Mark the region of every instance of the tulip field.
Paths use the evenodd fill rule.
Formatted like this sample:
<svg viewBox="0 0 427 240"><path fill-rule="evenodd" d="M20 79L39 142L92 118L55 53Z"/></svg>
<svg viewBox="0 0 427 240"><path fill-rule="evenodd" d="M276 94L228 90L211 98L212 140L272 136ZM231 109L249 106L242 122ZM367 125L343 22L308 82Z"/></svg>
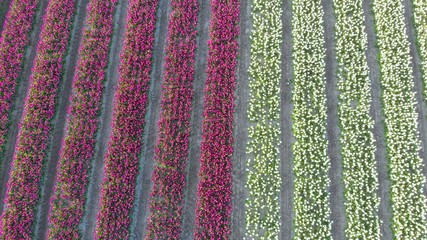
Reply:
<svg viewBox="0 0 427 240"><path fill-rule="evenodd" d="M427 239L427 2L421 0L0 0L0 239L238 239L415 239Z"/></svg>

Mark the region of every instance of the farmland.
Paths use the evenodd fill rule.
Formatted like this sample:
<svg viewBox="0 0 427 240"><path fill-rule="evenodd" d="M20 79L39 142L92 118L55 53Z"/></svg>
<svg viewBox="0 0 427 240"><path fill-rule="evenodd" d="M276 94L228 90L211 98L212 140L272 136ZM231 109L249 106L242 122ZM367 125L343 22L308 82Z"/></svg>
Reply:
<svg viewBox="0 0 427 240"><path fill-rule="evenodd" d="M0 0L0 239L427 239L427 4L420 0L38 0Z"/></svg>

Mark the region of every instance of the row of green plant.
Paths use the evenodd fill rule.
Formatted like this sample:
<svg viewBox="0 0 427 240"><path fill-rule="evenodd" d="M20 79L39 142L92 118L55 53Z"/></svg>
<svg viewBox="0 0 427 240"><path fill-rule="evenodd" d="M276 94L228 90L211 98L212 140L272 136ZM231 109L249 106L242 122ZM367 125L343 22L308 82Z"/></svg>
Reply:
<svg viewBox="0 0 427 240"><path fill-rule="evenodd" d="M252 7L253 28L251 36L251 60L249 68L250 80L249 84L250 94L248 117L251 125L249 129L249 141L246 149L249 155L247 166L248 177L247 184L249 195L246 201L246 227L248 237L260 239L279 239L280 225L281 224L279 199L281 179L279 170L280 162L279 154L280 134L279 118L280 114L280 88L281 72L280 68L281 60L280 46L282 42L281 0L254 0Z"/></svg>
<svg viewBox="0 0 427 240"><path fill-rule="evenodd" d="M416 103L414 89L413 74L408 37L405 28L403 3L399 0L373 0L373 7L378 40L380 69L381 79L383 108L385 120L387 149L389 164L390 182L390 194L392 214L392 230L396 239L425 239L427 235L427 222L425 217L427 212L426 198L423 194L423 187L425 183L425 178L422 172L423 163L419 153L421 148L417 123L418 116L416 110Z"/></svg>
<svg viewBox="0 0 427 240"><path fill-rule="evenodd" d="M341 133L340 140L343 165L343 177L344 187L346 222L345 234L347 239L380 239L380 221L378 216L379 198L377 193L378 189L378 175L376 166L374 138L373 131L374 122L370 114L371 101L369 72L366 55L367 47L367 38L364 26L364 18L362 4L364 0L335 0L334 5L336 20L335 34L336 38L336 50L338 66L338 77L339 103L338 111Z"/></svg>

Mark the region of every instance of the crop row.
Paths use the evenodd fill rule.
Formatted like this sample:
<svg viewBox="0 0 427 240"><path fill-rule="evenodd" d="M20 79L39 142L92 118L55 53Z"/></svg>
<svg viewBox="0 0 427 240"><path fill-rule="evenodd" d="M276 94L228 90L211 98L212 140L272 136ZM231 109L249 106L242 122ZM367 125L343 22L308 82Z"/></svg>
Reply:
<svg viewBox="0 0 427 240"><path fill-rule="evenodd" d="M118 89L115 95L115 101L112 124L112 133L110 137L105 162L105 170L100 203L100 211L97 218L96 237L102 239L127 239L129 235L130 217L135 194L136 180L139 169L139 161L142 144L142 134L145 124L145 116L147 107L154 39L154 32L156 20L156 11L158 4L158 0L131 0L129 4L124 41L119 70Z"/></svg>
<svg viewBox="0 0 427 240"><path fill-rule="evenodd" d="M40 41L37 47L37 55L30 79L30 86L28 95L25 101L24 112L20 124L20 129L14 155L12 171L7 186L7 196L5 200L7 207L2 216L1 234L2 238L10 239L27 238L31 236L35 213L35 209L39 200L39 185L41 181L43 165L46 157L46 151L49 145L49 138L51 130L51 122L55 114L56 100L62 77L64 59L67 51L72 23L75 10L75 0L50 0L44 18Z"/></svg>
<svg viewBox="0 0 427 240"><path fill-rule="evenodd" d="M194 236L195 239L227 239L230 235L232 179L231 170L232 165L231 158L233 151L233 133L234 95L236 80L237 57L239 28L238 24L240 0L211 0L210 39L208 43L207 73L202 128L201 156L200 161L199 180L197 196L196 216Z"/></svg>
<svg viewBox="0 0 427 240"><path fill-rule="evenodd" d="M62 239L75 239L80 238L78 227L83 215L83 208L86 198L88 175L90 164L93 158L98 124L98 120L104 87L105 71L108 61L108 55L113 25L113 14L117 0L91 0L88 7L88 16L79 51L79 58L76 69L76 74L73 80L71 104L68 109L66 134L60 152L60 157L57 169L56 183L53 196L51 200L51 207L49 215L49 238Z"/></svg>
<svg viewBox="0 0 427 240"><path fill-rule="evenodd" d="M181 231L182 211L184 187L186 183L186 162L188 158L191 110L193 94L194 68L198 14L198 0L171 0L172 9L168 29L168 37L165 64L165 74L162 88L161 115L158 124L159 133L156 145L154 158L155 164L152 177L153 187L150 196L150 216L148 222L148 229L147 238L152 239L164 238L171 239L179 239Z"/></svg>
<svg viewBox="0 0 427 240"><path fill-rule="evenodd" d="M338 89L340 93L339 98L339 121L341 129L341 153L343 161L343 174L346 215L347 224L345 232L348 239L380 239L380 221L378 215L379 199L377 195L378 187L378 180L375 155L376 148L374 144L373 128L374 122L370 114L371 101L369 72L366 55L367 47L367 37L364 31L364 18L362 4L363 0L335 0L334 5L336 20L336 49L338 65Z"/></svg>
<svg viewBox="0 0 427 240"><path fill-rule="evenodd" d="M292 24L293 48L294 87L292 98L294 105L294 111L292 115L293 123L293 131L296 141L293 145L295 182L294 191L294 205L295 213L294 230L296 239L331 239L331 228L329 198L329 188L330 180L328 176L330 165L330 161L327 155L326 122L325 66L324 32L323 25L323 11L319 0L295 0L293 4L293 15Z"/></svg>
<svg viewBox="0 0 427 240"><path fill-rule="evenodd" d="M281 180L279 169L280 165L279 148L281 142L280 137L280 109L281 51L282 35L281 11L282 0L260 0L253 3L252 10L253 28L251 38L251 60L249 68L250 80L249 84L250 95L248 115L251 125L249 129L249 139L247 150L250 157L247 165L248 176L247 187L249 191L249 195L246 201L246 228L248 237L260 239L279 239L281 221L279 199Z"/></svg>
<svg viewBox="0 0 427 240"><path fill-rule="evenodd" d="M395 239L424 239L427 234L427 223L425 218L427 211L427 202L422 190L426 180L422 172L423 163L420 154L421 145L417 128L417 117L412 68L408 37L407 38L404 20L403 5L400 0L374 0L373 7L378 39L380 71L381 75L382 97L385 120L387 146L391 184L390 191L392 214L392 228Z"/></svg>
<svg viewBox="0 0 427 240"><path fill-rule="evenodd" d="M422 61L422 67L424 87L424 97L427 98L427 76L426 78L427 72L427 2L422 0L413 0L414 22L415 27L417 32L417 39L418 47Z"/></svg>
<svg viewBox="0 0 427 240"><path fill-rule="evenodd" d="M29 44L29 36L32 29L36 13L40 0L15 0L10 3L10 9L7 14L0 39L0 123L0 162L3 157L3 153L7 134L10 123L10 115L13 102L22 70L26 46Z"/></svg>

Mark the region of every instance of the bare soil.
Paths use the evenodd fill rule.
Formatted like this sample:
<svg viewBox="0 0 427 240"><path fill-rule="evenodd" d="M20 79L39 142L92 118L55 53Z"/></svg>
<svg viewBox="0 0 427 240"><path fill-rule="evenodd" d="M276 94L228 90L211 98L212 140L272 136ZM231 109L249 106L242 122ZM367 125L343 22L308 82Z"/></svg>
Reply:
<svg viewBox="0 0 427 240"><path fill-rule="evenodd" d="M282 63L282 78L280 86L281 90L280 128L282 141L280 147L280 158L281 162L280 171L282 182L281 188L282 190L279 199L281 207L281 228L280 239L286 240L290 240L294 238L293 223L295 215L293 208L293 194L294 184L293 161L292 145L296 140L292 132L292 122L291 117L293 110L292 95L293 87L292 80L293 76L292 53L292 1L283 1L282 26L283 24L283 43L281 51Z"/></svg>
<svg viewBox="0 0 427 240"><path fill-rule="evenodd" d="M239 42L238 65L236 70L237 76L236 82L235 99L234 128L234 152L232 158L232 188L232 199L231 232L231 239L242 239L246 236L245 205L245 201L249 194L246 186L247 176L246 167L247 161L246 148L248 140L248 125L249 125L247 112L248 110L249 88L248 70L250 62L250 41L249 37L251 33L251 5L252 1L241 1L239 25L240 29Z"/></svg>
<svg viewBox="0 0 427 240"><path fill-rule="evenodd" d="M74 17L74 22L71 33L67 56L65 58L65 64L63 77L60 90L57 99L57 111L52 124L52 135L50 141L47 160L45 164L45 172L42 181L40 202L39 202L37 210L35 230L34 235L36 239L44 239L45 237L48 226L48 217L50 206L50 199L53 193L54 185L56 181L57 165L60 155L61 141L64 136L67 110L71 93L73 77L74 77L76 63L78 58L78 50L82 34L82 29L86 14L86 6L89 0L79 0L76 5L76 14Z"/></svg>
<svg viewBox="0 0 427 240"><path fill-rule="evenodd" d="M332 222L332 235L333 239L345 239L345 231L344 231L346 224L343 188L343 172L340 142L340 131L338 119L338 95L339 93L337 87L337 63L335 49L335 40L334 36L336 19L335 20L333 1L322 0L322 4L324 11L324 15L326 59L326 72L327 118L327 129L328 149L328 153L331 163L331 167L329 175L331 180L330 189L331 218Z"/></svg>
<svg viewBox="0 0 427 240"><path fill-rule="evenodd" d="M111 132L111 125L114 102L114 95L117 88L118 70L120 59L120 55L123 44L124 33L128 7L128 0L122 0L124 1L119 1L116 7L114 18L113 35L112 34L109 56L109 61L106 73L106 78L99 128L97 135L97 142L95 146L94 160L92 162L91 173L90 177L84 216L82 222L82 235L83 239L91 239L94 235L96 224L96 219L99 208L100 193L102 186L101 186L104 173L104 158Z"/></svg>
<svg viewBox="0 0 427 240"><path fill-rule="evenodd" d="M29 36L29 44L26 48L21 75L18 79L18 84L17 91L15 95L15 100L12 106L12 112L10 116L10 122L9 131L7 135L4 155L0 168L0 214L3 210L6 193L6 183L8 181L15 149L15 145L17 141L17 137L19 130L19 125L24 109L25 100L30 83L29 79L31 74L35 57L43 20L42 19L46 9L48 1L43 0L38 7L33 25L32 31Z"/></svg>
<svg viewBox="0 0 427 240"><path fill-rule="evenodd" d="M392 239L391 225L390 222L391 218L390 197L389 189L390 185L390 182L388 174L388 161L386 147L384 117L382 109L382 91L380 81L380 68L377 57L378 53L376 34L372 5L372 2L368 0L363 0L363 9L365 16L365 24L368 42L367 55L367 61L370 73L369 76L371 83L371 89L372 103L370 111L375 123L373 131L375 139L376 150L375 155L375 159L377 159L377 166L379 185L379 190L378 194L380 198L379 213L379 217L382 222L380 229L381 233L383 239Z"/></svg>
<svg viewBox="0 0 427 240"><path fill-rule="evenodd" d="M209 0L199 0L198 31L196 42L197 46L195 56L195 76L193 86L194 94L192 102L192 114L190 122L190 137L189 141L190 145L187 166L186 185L184 189L184 201L181 239L192 239L193 235L195 218L195 213L197 193L198 179L198 174L200 165L199 161L200 157L200 146L202 138L202 127L204 91L206 76L208 44L207 44L209 37L210 7Z"/></svg>
<svg viewBox="0 0 427 240"><path fill-rule="evenodd" d="M420 133L421 144L422 148L420 152L420 155L423 160L424 164L423 171L425 178L427 178L427 118L426 120L427 114L426 96L423 96L423 91L426 87L424 82L427 76L423 76L422 71L422 63L419 50L417 47L416 30L414 24L414 14L413 8L412 1L408 0L403 0L404 6L405 23L410 44L410 51L413 69L414 83L414 90L416 94L418 119L418 130ZM427 197L427 184L424 184L424 193Z"/></svg>
<svg viewBox="0 0 427 240"><path fill-rule="evenodd" d="M170 2L167 0L160 0L157 12L157 17L154 48L152 62L152 66L150 86L148 94L149 98L145 120L145 125L143 133L143 142L144 146L141 155L139 173L137 177L137 182L135 194L135 200L133 209L132 219L133 219L130 230L130 239L143 239L145 236L147 226L148 212L148 206L149 194L152 188L151 175L152 175L153 165L154 147L156 142L158 130L157 125L160 110L161 88L163 77L163 71L167 30L168 17L171 11Z"/></svg>

